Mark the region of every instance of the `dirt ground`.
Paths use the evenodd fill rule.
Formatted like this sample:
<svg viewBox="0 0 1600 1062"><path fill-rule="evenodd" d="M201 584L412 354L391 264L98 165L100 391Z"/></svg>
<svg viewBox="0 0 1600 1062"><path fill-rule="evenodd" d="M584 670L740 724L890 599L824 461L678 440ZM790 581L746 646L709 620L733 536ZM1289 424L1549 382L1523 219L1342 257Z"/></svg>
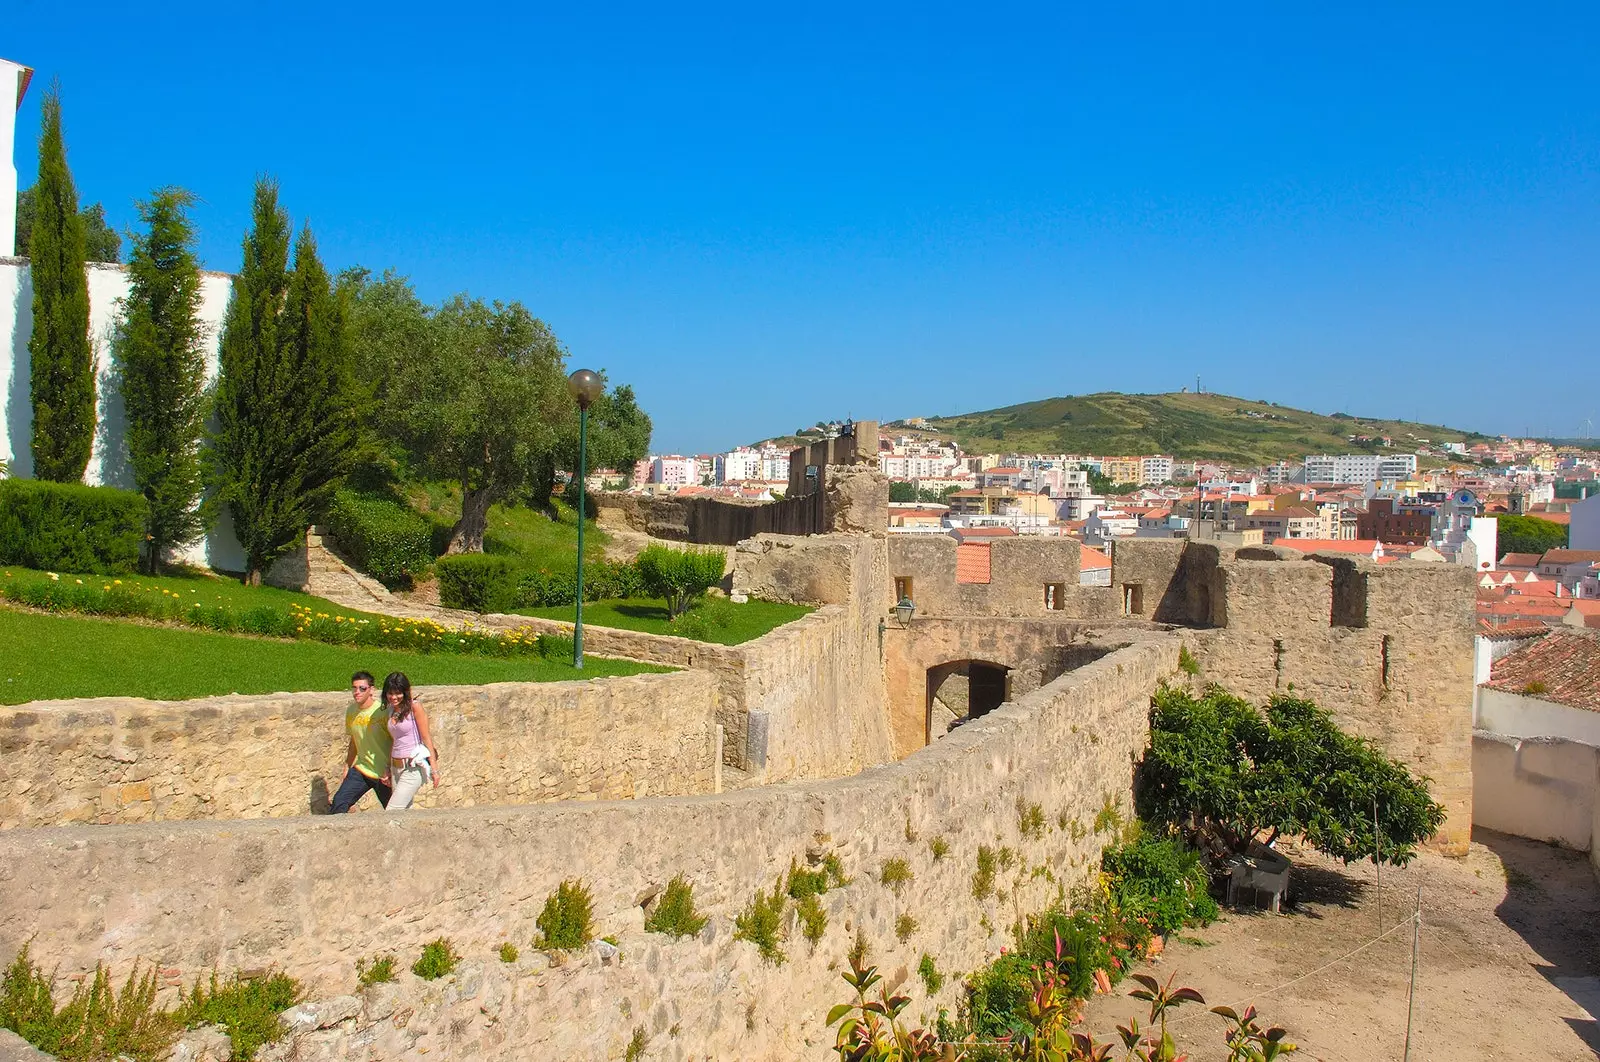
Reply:
<svg viewBox="0 0 1600 1062"><path fill-rule="evenodd" d="M1479 829L1468 857L1457 861L1425 853L1403 870L1384 868L1381 919L1372 864L1346 866L1307 850L1285 849L1293 860L1298 903L1284 914L1225 912L1224 921L1173 940L1149 973L1201 990L1209 1006L1254 1004L1268 1021L1288 1028L1301 1062L1403 1059L1412 948L1411 912L1420 886L1422 908L1417 993L1411 1058L1416 1062L1500 1062L1513 1059L1590 1060L1600 1056L1600 889L1584 855ZM1172 1013L1168 1027L1193 1062L1225 1059L1222 1019L1192 1004ZM1143 1004L1128 998L1126 981L1110 995L1090 1000L1082 1030L1110 1033L1130 1016L1147 1017ZM1394 931L1356 953L1381 930Z"/></svg>

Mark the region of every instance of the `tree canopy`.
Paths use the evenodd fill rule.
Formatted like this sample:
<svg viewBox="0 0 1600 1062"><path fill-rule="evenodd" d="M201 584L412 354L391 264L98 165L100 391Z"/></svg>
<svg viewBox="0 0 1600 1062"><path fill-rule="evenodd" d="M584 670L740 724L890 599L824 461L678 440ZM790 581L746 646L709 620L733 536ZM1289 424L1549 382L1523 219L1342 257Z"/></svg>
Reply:
<svg viewBox="0 0 1600 1062"><path fill-rule="evenodd" d="M1151 744L1140 769L1139 808L1141 815L1241 851L1260 833L1303 835L1313 846L1343 861L1372 858L1403 865L1414 856L1416 847L1444 822L1444 809L1431 799L1425 780L1414 778L1403 764L1382 754L1371 742L1342 732L1325 709L1300 698L1274 697L1263 711L1215 686L1199 698L1170 686L1154 696L1151 712ZM1374 835L1374 800L1380 834Z"/></svg>
<svg viewBox="0 0 1600 1062"><path fill-rule="evenodd" d="M1533 516L1497 515L1498 533L1498 548L1501 554L1514 553L1542 554L1548 550L1566 547L1568 540L1568 528L1560 524Z"/></svg>
<svg viewBox="0 0 1600 1062"><path fill-rule="evenodd" d="M84 234L86 260L92 262L116 263L120 261L121 237L106 221L103 206L97 202L78 211ZM38 209L37 186L17 192L16 256L26 257L30 255L32 236Z"/></svg>

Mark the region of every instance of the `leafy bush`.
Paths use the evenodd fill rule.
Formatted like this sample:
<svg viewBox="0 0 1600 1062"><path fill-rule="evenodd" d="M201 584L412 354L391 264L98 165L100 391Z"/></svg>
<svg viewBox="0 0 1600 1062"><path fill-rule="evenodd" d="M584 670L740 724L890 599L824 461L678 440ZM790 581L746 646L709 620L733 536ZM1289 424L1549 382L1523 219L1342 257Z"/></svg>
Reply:
<svg viewBox="0 0 1600 1062"><path fill-rule="evenodd" d="M131 573L138 565L149 508L142 495L121 489L18 479L0 479L0 563L47 570L107 574Z"/></svg>
<svg viewBox="0 0 1600 1062"><path fill-rule="evenodd" d="M1192 654L1187 646L1180 646L1178 666L1180 671L1191 676L1198 676L1201 669L1198 659Z"/></svg>
<svg viewBox="0 0 1600 1062"><path fill-rule="evenodd" d="M157 973L153 967L141 974L136 962L120 992L113 987L108 970L98 964L93 979L78 985L67 1003L58 1010L54 1009L49 983L37 969L28 969L20 989L33 1007L29 1028L13 1030L47 1053L63 1060L94 1060L128 1056L140 1062L164 1060L180 1028L170 1011L156 1009ZM17 958L24 967L29 966L25 952ZM11 971L22 972L15 962ZM9 987L0 994L10 995Z"/></svg>
<svg viewBox="0 0 1600 1062"><path fill-rule="evenodd" d="M576 603L576 570L575 566L556 570L545 568L523 570L519 575L516 596L516 607L522 608L567 606ZM586 601L635 598L645 595L643 582L637 565L630 562L616 562L605 560L587 560L584 566L584 596Z"/></svg>
<svg viewBox="0 0 1600 1062"><path fill-rule="evenodd" d="M1209 876L1198 852L1175 837L1157 838L1143 837L1131 843L1106 849L1102 857L1102 868L1109 877L1112 904L1127 917L1146 919L1152 933L1165 935L1191 924L1207 924L1218 916L1218 907L1208 892Z"/></svg>
<svg viewBox="0 0 1600 1062"><path fill-rule="evenodd" d="M412 973L425 980L435 980L451 973L460 961L459 955L454 952L452 942L447 938L439 938L424 945L421 956L411 967Z"/></svg>
<svg viewBox="0 0 1600 1062"><path fill-rule="evenodd" d="M394 971L395 958L391 953L377 956L370 960L363 958L357 960L358 983L362 987L369 987L376 984L392 982L396 979Z"/></svg>
<svg viewBox="0 0 1600 1062"><path fill-rule="evenodd" d="M237 974L220 984L214 970L207 988L197 980L192 990L181 997L176 1017L187 1027L215 1024L224 1026L231 1041L233 1060L251 1059L259 1047L277 1040L284 1034L278 1018L281 1012L295 1005L301 999L301 988L296 980L281 972L273 972L264 977L244 978Z"/></svg>
<svg viewBox="0 0 1600 1062"><path fill-rule="evenodd" d="M432 526L426 518L406 506L386 497L362 494L352 490L342 490L336 493L324 520L327 529L341 550L356 567L391 587L407 585L433 563Z"/></svg>
<svg viewBox="0 0 1600 1062"><path fill-rule="evenodd" d="M725 553L719 549L676 548L660 545L652 545L645 548L635 561L646 594L665 599L670 618L677 617L689 607L690 602L721 581L726 563Z"/></svg>
<svg viewBox="0 0 1600 1062"><path fill-rule="evenodd" d="M498 955L501 961L508 964L517 962L519 955L519 950L514 943L508 941L502 943L498 950Z"/></svg>
<svg viewBox="0 0 1600 1062"><path fill-rule="evenodd" d="M590 893L581 880L561 882L556 892L548 897L536 923L541 935L538 946L544 949L576 949L588 944L592 938L592 899Z"/></svg>
<svg viewBox="0 0 1600 1062"><path fill-rule="evenodd" d="M672 879L645 924L645 929L652 932L665 933L675 937L694 936L701 932L708 919L695 911L692 885L681 875Z"/></svg>
<svg viewBox="0 0 1600 1062"><path fill-rule="evenodd" d="M830 853L816 870L812 870L800 867L797 862L792 862L787 878L785 890L790 897L796 900L802 900L809 896L819 896L825 894L832 888L839 888L849 883L843 872L842 865L836 854Z"/></svg>
<svg viewBox="0 0 1600 1062"><path fill-rule="evenodd" d="M935 995L942 989L945 978L938 970L934 960L928 953L922 953L918 968L918 973L928 994Z"/></svg>
<svg viewBox="0 0 1600 1062"><path fill-rule="evenodd" d="M438 578L441 604L446 607L485 613L506 612L517 606L518 584L521 573L516 561L500 555L464 553L440 557L435 563L435 571Z"/></svg>
<svg viewBox="0 0 1600 1062"><path fill-rule="evenodd" d="M782 918L787 899L781 887L775 886L770 895L758 889L749 905L736 917L734 938L755 944L763 958L780 966L787 958L781 946Z"/></svg>
<svg viewBox="0 0 1600 1062"><path fill-rule="evenodd" d="M1335 725L1329 713L1307 700L1274 696L1263 714L1249 703L1214 686L1198 699L1181 690L1163 687L1152 700L1150 747L1141 766L1140 805L1145 819L1187 829L1192 824L1239 852L1262 830L1301 835L1326 854L1345 861L1375 857L1401 865L1413 858L1416 846L1442 825L1445 810L1430 798L1425 779L1414 779L1404 765L1386 756L1369 741L1346 734ZM1376 797L1381 837L1374 837L1373 804Z"/></svg>

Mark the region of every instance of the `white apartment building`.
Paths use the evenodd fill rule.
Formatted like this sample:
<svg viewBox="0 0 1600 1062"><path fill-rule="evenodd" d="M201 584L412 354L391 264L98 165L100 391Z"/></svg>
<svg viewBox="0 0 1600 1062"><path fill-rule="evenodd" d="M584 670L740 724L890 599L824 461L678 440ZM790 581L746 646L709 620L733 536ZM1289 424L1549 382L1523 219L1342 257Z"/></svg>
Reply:
<svg viewBox="0 0 1600 1062"><path fill-rule="evenodd" d="M1416 454L1345 454L1341 455L1308 455L1304 462L1305 482L1348 483L1367 483L1381 479L1408 479L1415 475L1417 468Z"/></svg>
<svg viewBox="0 0 1600 1062"><path fill-rule="evenodd" d="M763 451L761 458L761 478L767 481L780 481L787 482L790 468L790 458L789 453L775 450Z"/></svg>
<svg viewBox="0 0 1600 1062"><path fill-rule="evenodd" d="M723 484L768 478L763 475L761 452L748 447L739 447L716 458L715 480L719 484Z"/></svg>
<svg viewBox="0 0 1600 1062"><path fill-rule="evenodd" d="M1137 536L1139 525L1138 518L1121 510L1107 509L1096 509L1088 514L1083 534L1084 543L1091 546L1101 546L1115 538Z"/></svg>
<svg viewBox="0 0 1600 1062"><path fill-rule="evenodd" d="M1295 482L1295 474L1300 468L1285 461L1280 461L1266 467L1264 471L1264 480L1270 485L1280 485Z"/></svg>
<svg viewBox="0 0 1600 1062"><path fill-rule="evenodd" d="M897 481L916 480L951 476L961 466L959 461L949 454L879 454L880 472L887 478Z"/></svg>
<svg viewBox="0 0 1600 1062"><path fill-rule="evenodd" d="M1173 477L1174 463L1172 457L1163 455L1142 456L1140 485L1157 484L1169 482Z"/></svg>
<svg viewBox="0 0 1600 1062"><path fill-rule="evenodd" d="M664 455L651 458L651 483L680 486L698 484L698 460L694 457L686 457L679 455Z"/></svg>

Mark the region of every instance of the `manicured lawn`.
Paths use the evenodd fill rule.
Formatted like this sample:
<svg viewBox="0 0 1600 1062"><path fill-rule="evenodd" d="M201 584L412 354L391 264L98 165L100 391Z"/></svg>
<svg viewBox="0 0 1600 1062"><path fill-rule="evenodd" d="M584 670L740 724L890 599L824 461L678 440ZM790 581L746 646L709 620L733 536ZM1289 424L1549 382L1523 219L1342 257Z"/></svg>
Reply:
<svg viewBox="0 0 1600 1062"><path fill-rule="evenodd" d="M574 567L577 528L575 511L558 498L554 503L556 519L522 505L498 504L490 507L485 540L485 552L519 556L551 568ZM431 482L408 484L403 490L412 507L437 524L452 525L460 516L460 494L457 485ZM585 556L593 561L603 558L608 535L595 524L593 512L585 512Z"/></svg>
<svg viewBox="0 0 1600 1062"><path fill-rule="evenodd" d="M531 655L509 659L470 655L424 654L342 647L313 642L252 638L144 625L123 621L45 615L0 607L0 703L15 704L38 699L119 695L166 699L182 699L219 694L345 689L350 673L361 668L380 676L394 670L404 671L417 685L470 684L510 681L553 681L669 670L635 663L586 656L584 671L576 673L570 665Z"/></svg>
<svg viewBox="0 0 1600 1062"><path fill-rule="evenodd" d="M97 587L115 585L130 591L176 594L186 602L242 610L263 606L282 608L298 605L350 619L377 619L377 615L339 606L323 598L268 586L247 586L235 578L194 572L152 577L137 575L103 576L90 574L58 573L57 581ZM49 582L49 573L12 566L0 567L0 583Z"/></svg>
<svg viewBox="0 0 1600 1062"><path fill-rule="evenodd" d="M812 607L753 600L740 604L719 600L709 600L675 621L668 621L665 603L655 599L613 599L587 603L584 607L584 624L693 638L703 641L731 645L751 640L813 611ZM574 606L516 609L516 614L569 621L574 619Z"/></svg>

